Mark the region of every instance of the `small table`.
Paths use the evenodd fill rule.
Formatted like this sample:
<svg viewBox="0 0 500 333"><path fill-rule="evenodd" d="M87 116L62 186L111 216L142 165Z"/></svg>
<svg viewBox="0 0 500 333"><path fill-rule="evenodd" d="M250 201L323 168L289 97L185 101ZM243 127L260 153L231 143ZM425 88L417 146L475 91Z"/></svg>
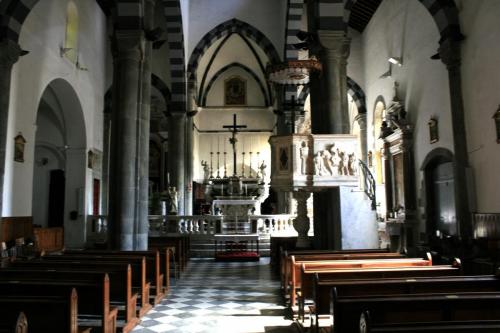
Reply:
<svg viewBox="0 0 500 333"><path fill-rule="evenodd" d="M218 260L257 260L260 258L259 249L259 234L255 233L256 234L214 234L214 242L215 258Z"/></svg>

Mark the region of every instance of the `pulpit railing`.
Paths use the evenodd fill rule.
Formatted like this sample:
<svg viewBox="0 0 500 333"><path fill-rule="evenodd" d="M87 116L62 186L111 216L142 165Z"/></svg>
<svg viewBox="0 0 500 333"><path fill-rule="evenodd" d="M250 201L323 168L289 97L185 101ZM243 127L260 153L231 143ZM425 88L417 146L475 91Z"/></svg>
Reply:
<svg viewBox="0 0 500 333"><path fill-rule="evenodd" d="M362 176L363 188L364 191L368 197L371 201L371 206L372 210L376 210L377 203L376 200L376 181L368 167L362 160L359 160L359 164Z"/></svg>
<svg viewBox="0 0 500 333"><path fill-rule="evenodd" d="M224 222L224 216L222 215L150 215L149 218L150 234L167 234L169 233L184 234L212 235L220 232L222 223ZM250 215L246 217L238 217L238 221L246 220L254 226L257 232L261 234L278 235L297 235L293 227L293 223L294 215L284 214L273 214L271 215Z"/></svg>

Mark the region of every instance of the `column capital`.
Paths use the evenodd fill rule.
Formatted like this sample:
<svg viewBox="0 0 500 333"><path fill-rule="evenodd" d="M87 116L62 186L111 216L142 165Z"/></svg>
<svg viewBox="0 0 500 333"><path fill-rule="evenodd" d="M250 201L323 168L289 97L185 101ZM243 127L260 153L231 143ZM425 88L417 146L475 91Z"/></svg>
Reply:
<svg viewBox="0 0 500 333"><path fill-rule="evenodd" d="M357 121L361 129L362 128L365 126L366 126L367 118L367 114L365 113L358 113L354 120Z"/></svg>
<svg viewBox="0 0 500 333"><path fill-rule="evenodd" d="M318 30L317 34L321 45L326 50L328 54L336 58L346 60L349 56L350 52L350 48L351 38L346 36L344 31Z"/></svg>
<svg viewBox="0 0 500 333"><path fill-rule="evenodd" d="M113 55L115 59L125 59L137 61L142 61L144 57L145 51L145 47L146 41L144 31L140 30L115 30L114 34L113 43Z"/></svg>
<svg viewBox="0 0 500 333"><path fill-rule="evenodd" d="M461 46L460 41L450 39L446 39L440 43L440 46L438 50L442 62L446 65L449 70L451 69L460 67L461 63Z"/></svg>
<svg viewBox="0 0 500 333"><path fill-rule="evenodd" d="M1 69L12 67L18 60L21 55L22 50L18 43L13 42L9 39L3 39L0 43L0 67Z"/></svg>

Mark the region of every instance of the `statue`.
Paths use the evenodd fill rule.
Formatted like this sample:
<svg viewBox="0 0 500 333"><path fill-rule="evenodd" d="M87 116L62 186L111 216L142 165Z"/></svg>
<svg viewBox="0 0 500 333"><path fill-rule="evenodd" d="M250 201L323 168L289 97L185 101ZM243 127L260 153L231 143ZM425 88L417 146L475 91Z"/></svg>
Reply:
<svg viewBox="0 0 500 333"><path fill-rule="evenodd" d="M339 157L337 153L336 153L334 149L334 144L330 149L330 157L329 162L332 176L338 176L339 173L337 172L339 171L338 166L340 162L339 161Z"/></svg>
<svg viewBox="0 0 500 333"><path fill-rule="evenodd" d="M347 164L348 173L349 175L354 176L356 173L356 167L355 160L356 162L355 154L353 153L348 155L348 166Z"/></svg>
<svg viewBox="0 0 500 333"><path fill-rule="evenodd" d="M266 176L266 172L265 170L267 167L267 165L265 165L265 162L264 159L259 167L260 173L260 179L261 177L262 181L265 181Z"/></svg>
<svg viewBox="0 0 500 333"><path fill-rule="evenodd" d="M169 187L169 190L168 188L170 202L169 213L177 213L178 209L178 194L176 190L176 187Z"/></svg>
<svg viewBox="0 0 500 333"><path fill-rule="evenodd" d="M338 173L340 175L348 175L348 157L346 153L337 149L337 153L339 158Z"/></svg>
<svg viewBox="0 0 500 333"><path fill-rule="evenodd" d="M314 158L315 175L322 176L325 170L324 168L324 164L323 159L324 159L323 155L321 151L317 152Z"/></svg>
<svg viewBox="0 0 500 333"><path fill-rule="evenodd" d="M306 175L307 173L307 162L309 151L309 146L308 148L306 141L302 142L300 150L301 166L301 173L302 175Z"/></svg>
<svg viewBox="0 0 500 333"><path fill-rule="evenodd" d="M203 167L203 180L205 181L209 180L209 170L208 161L201 160L201 164Z"/></svg>

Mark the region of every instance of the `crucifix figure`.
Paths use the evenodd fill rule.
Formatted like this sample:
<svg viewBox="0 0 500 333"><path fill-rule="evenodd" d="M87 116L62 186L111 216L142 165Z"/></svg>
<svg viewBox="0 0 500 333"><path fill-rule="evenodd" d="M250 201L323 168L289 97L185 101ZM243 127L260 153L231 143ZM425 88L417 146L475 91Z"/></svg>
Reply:
<svg viewBox="0 0 500 333"><path fill-rule="evenodd" d="M236 141L237 143L236 135L239 129L243 128L247 128L247 126L245 125L237 125L236 114L233 114L233 124L231 125L224 125L223 128L227 128L231 130L229 131L232 132L232 136L229 140L229 141L233 148L233 176L236 176L237 170L236 168L237 162Z"/></svg>

